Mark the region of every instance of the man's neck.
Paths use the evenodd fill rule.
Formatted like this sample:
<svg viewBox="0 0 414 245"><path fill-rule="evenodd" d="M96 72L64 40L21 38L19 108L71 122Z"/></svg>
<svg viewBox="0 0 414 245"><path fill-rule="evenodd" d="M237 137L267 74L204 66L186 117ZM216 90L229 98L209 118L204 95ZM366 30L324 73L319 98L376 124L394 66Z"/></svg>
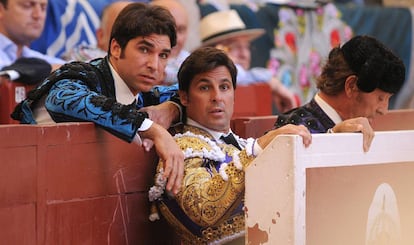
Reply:
<svg viewBox="0 0 414 245"><path fill-rule="evenodd" d="M343 93L333 96L328 95L322 92L317 93L320 97L322 99L330 106L333 108L340 117L343 120L347 118L349 118L348 117L347 110L348 112L347 106L348 108L347 98L345 94Z"/></svg>
<svg viewBox="0 0 414 245"><path fill-rule="evenodd" d="M217 140L218 140L223 133L226 134L232 131L231 130L229 127L229 130L226 132L217 131L212 129L207 128L203 126L199 123L195 121L190 118L187 118L187 123L185 124L192 126L200 128L206 131L210 134Z"/></svg>
<svg viewBox="0 0 414 245"><path fill-rule="evenodd" d="M122 104L130 104L136 100L137 98L137 94L132 93L131 91L125 82L119 75L116 71L115 69L109 61L108 63L114 80L115 92L115 96L118 102Z"/></svg>
<svg viewBox="0 0 414 245"><path fill-rule="evenodd" d="M17 45L17 49L16 56L19 57L17 58L22 57L23 49L24 46L22 45Z"/></svg>

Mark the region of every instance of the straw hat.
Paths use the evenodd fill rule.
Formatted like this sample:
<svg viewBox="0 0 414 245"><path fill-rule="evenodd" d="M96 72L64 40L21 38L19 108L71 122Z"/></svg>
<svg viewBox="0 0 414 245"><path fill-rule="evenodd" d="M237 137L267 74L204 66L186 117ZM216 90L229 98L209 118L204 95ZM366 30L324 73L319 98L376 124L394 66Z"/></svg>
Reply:
<svg viewBox="0 0 414 245"><path fill-rule="evenodd" d="M228 10L224 11L217 11L207 15L201 19L200 24L200 33L202 44L202 46L206 46L215 44L224 40L235 37L243 36L247 36L251 40L253 40L264 34L265 30L260 28L247 29L244 23L235 10Z"/></svg>

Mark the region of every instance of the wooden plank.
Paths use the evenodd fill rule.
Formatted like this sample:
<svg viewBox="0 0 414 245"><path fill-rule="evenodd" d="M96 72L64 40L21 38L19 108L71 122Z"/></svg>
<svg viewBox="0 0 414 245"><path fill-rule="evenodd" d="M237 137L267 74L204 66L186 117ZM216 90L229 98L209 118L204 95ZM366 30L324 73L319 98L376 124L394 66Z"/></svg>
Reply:
<svg viewBox="0 0 414 245"><path fill-rule="evenodd" d="M272 94L270 86L266 83L258 83L244 86L237 86L235 93L235 102L234 107L233 118L237 117L252 116L266 116L272 114Z"/></svg>
<svg viewBox="0 0 414 245"><path fill-rule="evenodd" d="M50 125L0 125L0 173L0 237L5 244L34 244L38 245L51 244L110 244L114 245L141 244L180 244L178 237L165 221L150 222L148 218L150 209L147 193L152 183L156 159L155 150L146 154L141 147L123 141L90 123L62 123Z"/></svg>
<svg viewBox="0 0 414 245"><path fill-rule="evenodd" d="M377 131L401 130L410 130L414 129L414 109L402 109L400 110L390 110L387 114L378 116L371 122L373 128Z"/></svg>
<svg viewBox="0 0 414 245"><path fill-rule="evenodd" d="M385 237L394 244L408 245L414 243L414 214L411 210L414 204L414 197L412 189L414 182L414 131L397 131L377 132L369 152L362 152L362 135L357 133L341 134L314 134L311 146L305 149L299 136L280 136L275 139L246 171L246 225L248 242L261 242L269 244L380 244L387 241Z"/></svg>
<svg viewBox="0 0 414 245"><path fill-rule="evenodd" d="M36 222L35 211L36 207L34 203L28 203L26 204L17 205L6 207L0 208L0 233L1 243L3 244L36 245Z"/></svg>
<svg viewBox="0 0 414 245"><path fill-rule="evenodd" d="M250 137L257 138L263 136L265 132L273 128L274 124L277 119L277 115L271 115L269 116L246 117L237 117L232 119L231 125L232 129L235 133L241 137L246 138Z"/></svg>

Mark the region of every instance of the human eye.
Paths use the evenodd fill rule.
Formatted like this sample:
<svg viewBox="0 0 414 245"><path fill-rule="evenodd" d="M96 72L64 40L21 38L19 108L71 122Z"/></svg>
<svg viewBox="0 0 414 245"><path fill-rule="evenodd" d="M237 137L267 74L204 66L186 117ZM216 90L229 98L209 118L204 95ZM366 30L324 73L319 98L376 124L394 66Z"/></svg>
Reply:
<svg viewBox="0 0 414 245"><path fill-rule="evenodd" d="M46 11L47 9L47 5L48 4L44 3L40 5L42 10L42 11Z"/></svg>
<svg viewBox="0 0 414 245"><path fill-rule="evenodd" d="M230 89L230 84L228 83L223 83L225 84L221 84L220 87L221 90L226 91Z"/></svg>
<svg viewBox="0 0 414 245"><path fill-rule="evenodd" d="M22 8L27 9L31 8L33 6L31 5L35 5L31 2L27 1L23 2L20 2L19 4Z"/></svg>
<svg viewBox="0 0 414 245"><path fill-rule="evenodd" d="M387 93L382 93L378 95L378 101L381 102L388 101L392 95L393 94Z"/></svg>
<svg viewBox="0 0 414 245"><path fill-rule="evenodd" d="M161 53L160 56L162 59L168 59L169 57L169 53L163 52L165 53Z"/></svg>
<svg viewBox="0 0 414 245"><path fill-rule="evenodd" d="M228 85L225 84L220 86L221 90L228 90Z"/></svg>
<svg viewBox="0 0 414 245"><path fill-rule="evenodd" d="M145 54L149 52L149 48L145 46L140 46L139 48L140 52Z"/></svg>
<svg viewBox="0 0 414 245"><path fill-rule="evenodd" d="M208 91L209 90L209 86L206 84L203 84L199 85L199 90L202 91Z"/></svg>

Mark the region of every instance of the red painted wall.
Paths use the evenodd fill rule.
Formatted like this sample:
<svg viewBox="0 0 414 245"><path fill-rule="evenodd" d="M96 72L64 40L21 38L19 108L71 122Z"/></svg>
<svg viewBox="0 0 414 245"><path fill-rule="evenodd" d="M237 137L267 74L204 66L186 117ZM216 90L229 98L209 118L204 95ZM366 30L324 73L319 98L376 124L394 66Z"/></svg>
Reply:
<svg viewBox="0 0 414 245"><path fill-rule="evenodd" d="M149 207L147 193L155 168L156 156L154 152L146 153L138 146L124 142L89 123L71 123L52 126L0 125L0 238L3 244L36 244L41 245L72 244L179 244L178 239L164 221L153 222L148 221Z"/></svg>

